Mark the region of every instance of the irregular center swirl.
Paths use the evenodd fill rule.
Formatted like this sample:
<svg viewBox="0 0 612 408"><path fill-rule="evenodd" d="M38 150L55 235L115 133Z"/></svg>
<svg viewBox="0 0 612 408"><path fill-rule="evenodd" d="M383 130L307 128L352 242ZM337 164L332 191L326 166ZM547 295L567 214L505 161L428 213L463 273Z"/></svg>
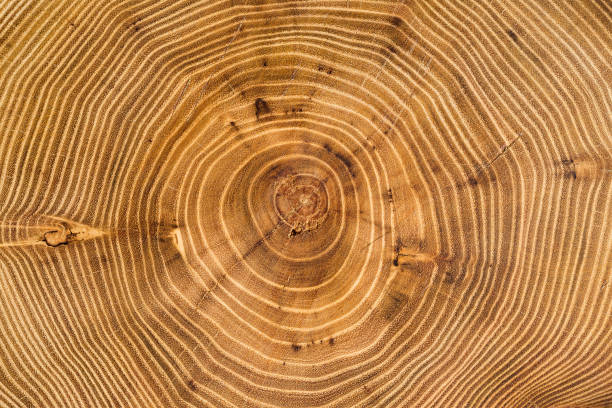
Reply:
<svg viewBox="0 0 612 408"><path fill-rule="evenodd" d="M277 182L275 190L274 203L279 216L285 223L291 227L291 234L295 234L316 229L324 220L327 214L328 208L328 196L324 183L317 178L311 175L298 174L287 176Z"/></svg>

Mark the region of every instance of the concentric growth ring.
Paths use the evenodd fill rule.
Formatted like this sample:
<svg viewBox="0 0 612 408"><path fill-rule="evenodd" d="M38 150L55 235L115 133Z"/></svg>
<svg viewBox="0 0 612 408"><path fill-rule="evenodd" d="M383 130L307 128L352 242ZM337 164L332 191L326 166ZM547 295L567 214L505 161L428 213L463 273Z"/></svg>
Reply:
<svg viewBox="0 0 612 408"><path fill-rule="evenodd" d="M0 8L0 407L184 407L423 407L610 407L612 402L612 227L612 138L612 10L609 1L494 0L360 1L192 0L4 0Z"/></svg>

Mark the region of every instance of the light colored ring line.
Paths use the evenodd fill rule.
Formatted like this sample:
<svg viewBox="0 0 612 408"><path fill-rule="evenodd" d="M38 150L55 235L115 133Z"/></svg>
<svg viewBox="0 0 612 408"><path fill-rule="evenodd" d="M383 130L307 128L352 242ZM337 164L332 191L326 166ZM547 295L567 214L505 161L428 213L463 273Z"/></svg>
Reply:
<svg viewBox="0 0 612 408"><path fill-rule="evenodd" d="M192 180L192 181L196 180L192 177L190 178L186 178Z"/></svg>
<svg viewBox="0 0 612 408"><path fill-rule="evenodd" d="M233 180L237 174L241 171L242 167L236 167L236 169L229 178L230 182L226 186L221 199L223 203L228 190L228 186L231 185L231 180ZM267 280L259 275L247 262L245 265L251 272L255 274L263 280L267 282ZM282 143L284 144L271 145L267 150L275 149L286 144ZM260 153L255 152L249 157L248 161L250 161ZM310 156L304 155L296 155L291 156L297 157L301 156L311 160L314 159ZM315 287L310 287L300 290L303 291L313 291ZM340 271L347 261L348 256L343 263L337 270ZM279 287L283 289L289 289L282 285L274 284L274 286ZM361 277L362 272L360 272L359 279L357 279L355 284L351 289L355 287ZM284 310L292 311L295 308L283 307ZM240 253L237 249L232 243L231 245L236 253ZM227 227L223 224L224 231L228 234ZM364 264L367 264L369 260L369 255L364 262ZM356 238L353 239L353 244L350 249L354 248L354 243ZM229 155L231 151L227 149L226 154ZM357 231L359 224L359 218L357 221ZM220 220L224 216L220 213ZM294 290L297 288L290 288ZM214 167L213 165L208 168ZM200 201L198 199L198 204ZM317 286L322 286L321 284ZM219 210L222 211L222 209Z"/></svg>
<svg viewBox="0 0 612 408"><path fill-rule="evenodd" d="M355 281L351 288L351 292L355 288L361 279L363 272L361 269L359 276ZM342 300L344 300L344 297L341 298L332 303L327 304L325 308L333 306L338 303ZM371 255L372 249L371 245L368 250L366 261L364 263L368 263ZM210 165L205 173L206 175L203 180L204 184L207 177L211 170L214 166ZM217 155L215 161L219 160L224 155L228 154L229 150L225 148L225 152L221 155ZM231 277L231 275L226 275L232 282L234 284L240 288L244 289L241 285L234 281ZM277 305L257 296L255 296L264 302L269 304L274 307ZM213 253L210 254L215 258L218 265L219 265L223 271L224 269L219 263L218 258ZM370 204L372 204L372 194L369 188L368 189L370 197ZM242 141L254 139L259 136L252 136L247 139L243 139ZM212 155L217 152L213 150L206 155ZM372 241L374 237L373 235L373 231L372 229L370 238ZM246 267L254 273L255 273L247 263ZM381 191L379 197L383 197L383 193ZM234 252L239 253L235 247L234 246ZM366 179L366 182L369 186L369 180ZM198 214L201 213L201 209L198 209ZM315 309L314 312L318 312L321 310ZM290 307L284 309L291 311ZM197 200L199 208L200 200ZM384 205L382 209L383 211L383 217L384 215ZM364 301L360 301L358 307ZM311 309L307 312L313 312L313 309ZM380 264L377 270L380 271ZM302 310L298 310L297 312L302 312ZM218 147L219 151L222 146ZM203 238L206 243L206 240L204 236ZM377 276L381 273L377 272ZM321 327L328 326L326 324ZM369 297L368 295L363 298ZM356 163L360 163L358 160ZM372 290L370 289L368 293ZM197 160L193 161L196 162ZM381 262L382 264L382 259ZM206 265L201 265L204 266ZM246 292L249 293L251 292Z"/></svg>

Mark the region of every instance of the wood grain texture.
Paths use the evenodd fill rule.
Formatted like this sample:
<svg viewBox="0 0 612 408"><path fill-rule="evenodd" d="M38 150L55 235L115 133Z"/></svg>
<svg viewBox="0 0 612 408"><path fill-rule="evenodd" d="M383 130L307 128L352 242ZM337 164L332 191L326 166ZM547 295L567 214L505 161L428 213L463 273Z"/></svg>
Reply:
<svg viewBox="0 0 612 408"><path fill-rule="evenodd" d="M0 407L591 407L612 407L612 3L608 0L277 1L273 0L0 0Z"/></svg>

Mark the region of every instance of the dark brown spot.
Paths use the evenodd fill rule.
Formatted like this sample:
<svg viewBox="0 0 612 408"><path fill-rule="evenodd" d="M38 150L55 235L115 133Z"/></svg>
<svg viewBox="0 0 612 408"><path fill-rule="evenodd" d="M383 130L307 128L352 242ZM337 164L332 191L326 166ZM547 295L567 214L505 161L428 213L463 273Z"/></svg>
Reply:
<svg viewBox="0 0 612 408"><path fill-rule="evenodd" d="M394 245L394 251L397 255L398 254L403 244L402 243L401 239L398 237Z"/></svg>
<svg viewBox="0 0 612 408"><path fill-rule="evenodd" d="M342 154L337 152L333 152L334 155L341 161L342 161L345 166L350 170L351 170L352 166L352 164L348 158Z"/></svg>
<svg viewBox="0 0 612 408"><path fill-rule="evenodd" d="M462 269L454 267L453 265L450 265L447 263L452 261L441 259L437 262L445 262L448 264L444 266L445 269L443 282L450 285L454 284L459 286L463 281L466 275L466 271Z"/></svg>
<svg viewBox="0 0 612 408"><path fill-rule="evenodd" d="M327 74L331 75L333 73L333 69L330 67L326 67L325 65L320 64L317 68L320 72L326 71Z"/></svg>
<svg viewBox="0 0 612 408"><path fill-rule="evenodd" d="M255 114L258 119L261 115L268 114L271 112L268 104L265 100L261 98L257 98L255 101Z"/></svg>
<svg viewBox="0 0 612 408"><path fill-rule="evenodd" d="M332 336L329 340L329 345L333 346L335 344L335 340Z"/></svg>
<svg viewBox="0 0 612 408"><path fill-rule="evenodd" d="M477 180L473 177L469 177L468 179L468 183L473 186L476 186L478 184Z"/></svg>
<svg viewBox="0 0 612 408"><path fill-rule="evenodd" d="M72 241L77 234L73 233L69 230L53 230L44 233L42 241L48 246L53 247L58 247L62 245L67 245L71 241Z"/></svg>
<svg viewBox="0 0 612 408"><path fill-rule="evenodd" d="M292 346L291 346L294 352L296 352L300 351L302 347L300 345L296 344L292 344Z"/></svg>
<svg viewBox="0 0 612 408"><path fill-rule="evenodd" d="M393 16L390 21L392 25L396 26L396 27L400 25L402 21L403 20L399 17L397 16Z"/></svg>
<svg viewBox="0 0 612 408"><path fill-rule="evenodd" d="M567 178L575 179L577 178L576 167L574 162L573 159L569 158L570 159L562 159L562 163L566 168L567 166L567 171L564 172L564 176Z"/></svg>
<svg viewBox="0 0 612 408"><path fill-rule="evenodd" d="M398 238L394 246L393 251L394 256L392 260L393 267L394 266L399 266L399 260L400 252L402 245L401 241Z"/></svg>
<svg viewBox="0 0 612 408"><path fill-rule="evenodd" d="M406 302L407 298L405 294L398 292L394 291L389 293L389 298L390 296L391 301L385 308L384 315L387 320L392 320L401 310L404 306Z"/></svg>
<svg viewBox="0 0 612 408"><path fill-rule="evenodd" d="M445 273L445 277L443 282L446 283L451 284L455 282L455 278L454 273L447 271Z"/></svg>
<svg viewBox="0 0 612 408"><path fill-rule="evenodd" d="M518 37L510 28L509 30L508 28L507 33L515 43L518 42Z"/></svg>
<svg viewBox="0 0 612 408"><path fill-rule="evenodd" d="M187 383L188 387L193 391L195 391L197 390L197 386L193 379L190 379Z"/></svg>
<svg viewBox="0 0 612 408"><path fill-rule="evenodd" d="M347 168L352 176L355 177L355 173L354 173L352 164L348 158L340 153L333 151L329 145L328 144L324 144L323 146L327 152L328 152L332 154L342 162Z"/></svg>
<svg viewBox="0 0 612 408"><path fill-rule="evenodd" d="M141 20L141 18L137 18L132 24L131 22L131 26L136 32L141 28L137 25Z"/></svg>
<svg viewBox="0 0 612 408"><path fill-rule="evenodd" d="M403 302L405 299L405 295L404 295L400 293L390 293L389 295L395 304L399 304Z"/></svg>
<svg viewBox="0 0 612 408"><path fill-rule="evenodd" d="M268 67L266 66L268 65L267 60L264 59L262 64L264 67Z"/></svg>

